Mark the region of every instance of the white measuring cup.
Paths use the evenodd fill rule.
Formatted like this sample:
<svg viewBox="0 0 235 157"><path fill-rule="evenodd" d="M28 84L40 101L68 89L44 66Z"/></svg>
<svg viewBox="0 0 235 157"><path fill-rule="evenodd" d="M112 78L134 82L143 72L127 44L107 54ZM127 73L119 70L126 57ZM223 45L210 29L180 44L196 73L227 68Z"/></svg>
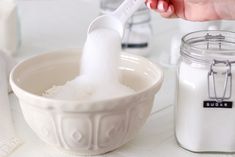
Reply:
<svg viewBox="0 0 235 157"><path fill-rule="evenodd" d="M132 16L135 11L144 3L144 0L125 0L115 11L109 14L100 16L96 18L96 19L92 21L88 29L88 33L89 33L98 28L106 28L111 29L116 31L120 34L121 38L123 36L124 28L125 24L130 16Z"/></svg>

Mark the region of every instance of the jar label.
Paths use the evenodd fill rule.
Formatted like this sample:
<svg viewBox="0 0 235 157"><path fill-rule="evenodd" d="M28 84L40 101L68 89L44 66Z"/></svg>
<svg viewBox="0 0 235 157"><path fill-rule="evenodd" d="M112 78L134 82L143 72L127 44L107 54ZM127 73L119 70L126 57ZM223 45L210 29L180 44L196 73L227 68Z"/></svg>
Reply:
<svg viewBox="0 0 235 157"><path fill-rule="evenodd" d="M206 108L233 108L233 102L231 101L224 101L220 102L214 101L204 101L203 103L203 107Z"/></svg>

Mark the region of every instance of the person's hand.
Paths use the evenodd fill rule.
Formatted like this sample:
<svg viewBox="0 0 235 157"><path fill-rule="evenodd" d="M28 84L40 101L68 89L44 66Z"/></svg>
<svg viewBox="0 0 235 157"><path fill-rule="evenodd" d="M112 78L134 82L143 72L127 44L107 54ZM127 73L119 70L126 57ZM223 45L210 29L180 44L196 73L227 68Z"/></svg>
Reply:
<svg viewBox="0 0 235 157"><path fill-rule="evenodd" d="M161 15L162 16L167 18L176 17L182 18L187 20L196 21L216 20L223 19L235 19L235 0L145 0L146 5L150 8L160 13Z"/></svg>

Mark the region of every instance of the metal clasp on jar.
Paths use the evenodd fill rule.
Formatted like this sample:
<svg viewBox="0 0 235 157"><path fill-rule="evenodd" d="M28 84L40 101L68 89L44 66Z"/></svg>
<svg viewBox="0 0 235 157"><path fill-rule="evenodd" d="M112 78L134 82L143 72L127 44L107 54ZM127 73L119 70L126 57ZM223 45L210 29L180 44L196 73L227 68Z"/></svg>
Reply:
<svg viewBox="0 0 235 157"><path fill-rule="evenodd" d="M232 79L231 64L235 62L225 61L213 60L213 61L210 67L210 71L208 73L208 94L209 98L217 101L218 102L224 102L222 101L227 100L231 99L232 91ZM218 96L218 92L216 87L216 83L215 79L218 74L218 73L215 69L218 65L222 66L223 64L225 71L220 73L225 76L222 95L220 96ZM211 87L212 85L212 89ZM221 90L220 88L219 90Z"/></svg>
<svg viewBox="0 0 235 157"><path fill-rule="evenodd" d="M221 51L221 46L222 46L221 42L225 40L225 36L221 35L222 34L216 35L210 35L208 32L206 36L205 35L205 39L207 42L207 49L211 48L210 47L210 41L219 41L219 48Z"/></svg>

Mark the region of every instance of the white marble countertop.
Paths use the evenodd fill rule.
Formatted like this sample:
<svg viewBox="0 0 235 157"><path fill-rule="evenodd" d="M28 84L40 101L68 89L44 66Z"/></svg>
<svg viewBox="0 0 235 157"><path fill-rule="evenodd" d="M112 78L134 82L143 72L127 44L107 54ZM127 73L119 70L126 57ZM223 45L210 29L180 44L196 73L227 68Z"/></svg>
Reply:
<svg viewBox="0 0 235 157"><path fill-rule="evenodd" d="M21 46L15 57L20 60L27 57L52 50L68 48L81 48L86 38L86 31L90 21L99 14L98 5L98 1L94 1L78 0L18 0L20 22L21 20L22 37ZM162 88L156 97L156 102L153 108L152 113L145 126L135 139L117 150L101 156L104 157L168 157L172 156L177 157L195 157L203 156L207 157L212 156L235 156L235 155L217 154L198 154L189 152L178 146L175 140L174 132L173 106L174 102L175 78L174 69L172 68L163 67L165 74L165 80ZM24 144L14 151L10 157L67 157L68 155L57 152L50 149L40 141L25 122L22 115L17 99L14 94L10 94L10 100L13 113L14 121L18 133L24 142ZM165 20L154 14L153 19L153 25L154 31L153 48L148 58L156 62L161 63L160 58L169 55L170 40L173 35L177 33L177 20ZM223 28L227 28L231 22L226 22Z"/></svg>

